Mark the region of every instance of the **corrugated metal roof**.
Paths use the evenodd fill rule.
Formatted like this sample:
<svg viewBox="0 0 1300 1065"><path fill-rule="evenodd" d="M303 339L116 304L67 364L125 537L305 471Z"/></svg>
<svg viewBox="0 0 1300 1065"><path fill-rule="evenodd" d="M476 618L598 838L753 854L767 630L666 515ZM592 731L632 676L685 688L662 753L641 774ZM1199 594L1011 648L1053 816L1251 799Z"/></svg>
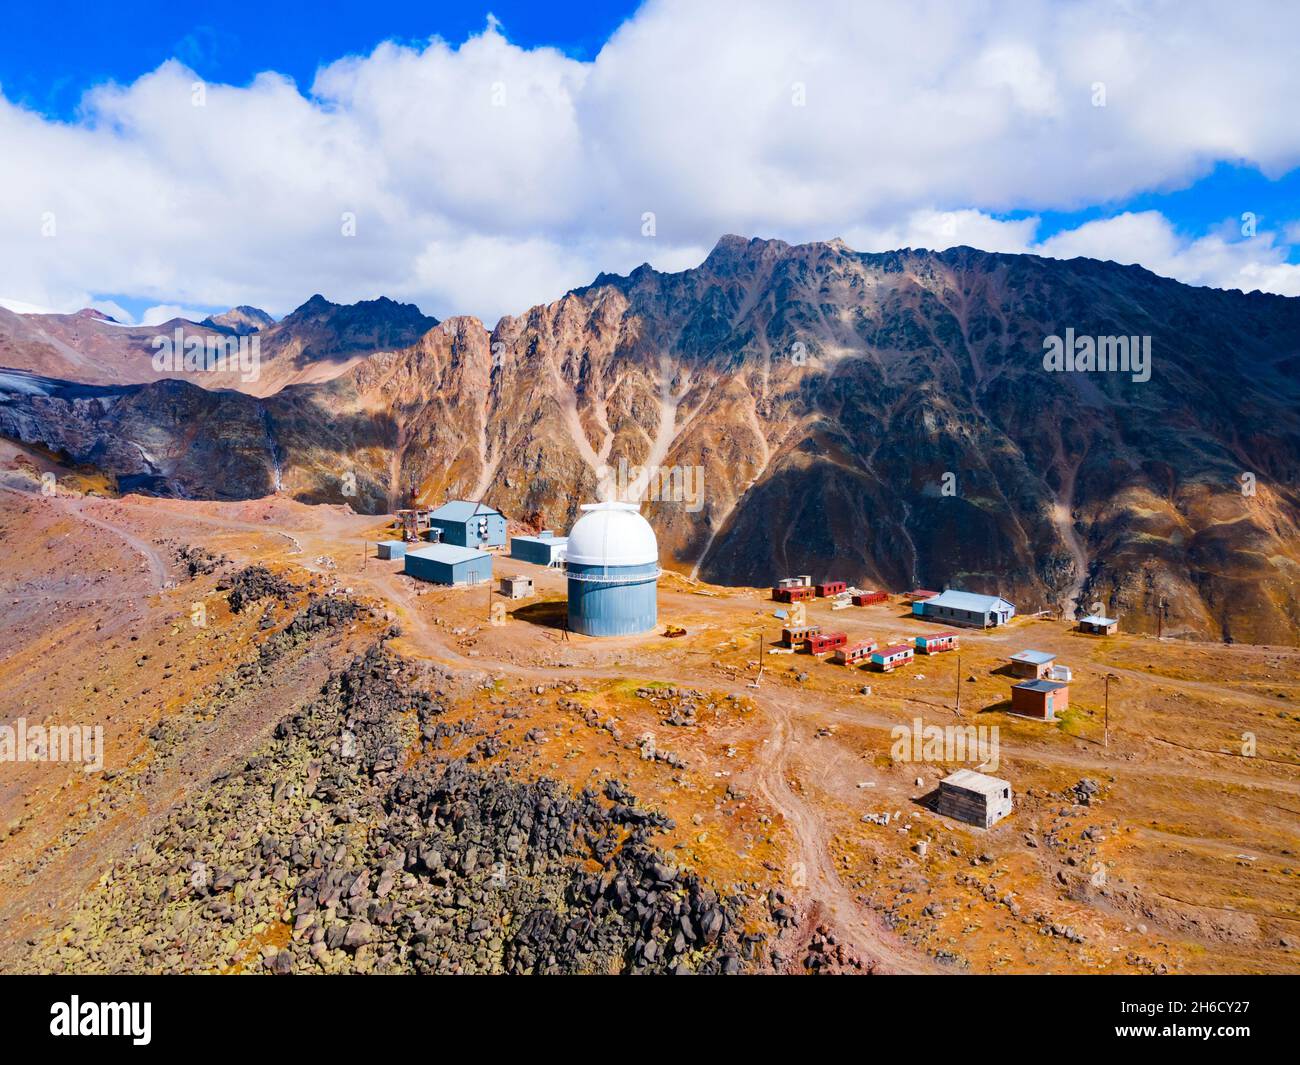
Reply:
<svg viewBox="0 0 1300 1065"><path fill-rule="evenodd" d="M927 605L932 605L961 610L985 613L995 610L1006 608L1014 609L1014 604L1000 597L954 590L948 590L923 601Z"/></svg>
<svg viewBox="0 0 1300 1065"><path fill-rule="evenodd" d="M548 533L536 536L524 535L511 536L511 541L522 541L539 544L549 547L564 547L567 543L568 537L556 537Z"/></svg>
<svg viewBox="0 0 1300 1065"><path fill-rule="evenodd" d="M990 794L1011 786L1008 781L986 775L967 769L959 769L942 780L942 784L948 785L984 794Z"/></svg>
<svg viewBox="0 0 1300 1065"><path fill-rule="evenodd" d="M1034 680L1028 680L1015 685L1013 687L1039 692L1049 692L1067 687L1067 683L1054 681L1043 679L1038 679Z"/></svg>
<svg viewBox="0 0 1300 1065"><path fill-rule="evenodd" d="M462 547L449 544L436 543L416 549L407 551L407 557L412 556L428 559L446 564L455 564L463 562L482 559L490 562L491 556L481 550Z"/></svg>
<svg viewBox="0 0 1300 1065"><path fill-rule="evenodd" d="M1011 660L1028 664L1041 665L1045 665L1054 661L1057 656L1055 654L1033 650L1023 650L1010 656Z"/></svg>
<svg viewBox="0 0 1300 1065"><path fill-rule="evenodd" d="M1084 617L1079 620L1083 623L1088 623L1098 625L1106 625L1117 624L1117 619L1094 614Z"/></svg>
<svg viewBox="0 0 1300 1065"><path fill-rule="evenodd" d="M903 652L910 652L914 649L907 644L898 644L885 647L877 651L876 654L882 657L886 657Z"/></svg>
<svg viewBox="0 0 1300 1065"><path fill-rule="evenodd" d="M463 522L467 521L476 516L484 516L493 514L500 515L499 511L484 503L462 500L450 501L430 513L430 519L435 521L440 520Z"/></svg>
<svg viewBox="0 0 1300 1065"><path fill-rule="evenodd" d="M926 642L948 638L956 638L958 634L951 631L945 631L941 632L926 634L916 637Z"/></svg>

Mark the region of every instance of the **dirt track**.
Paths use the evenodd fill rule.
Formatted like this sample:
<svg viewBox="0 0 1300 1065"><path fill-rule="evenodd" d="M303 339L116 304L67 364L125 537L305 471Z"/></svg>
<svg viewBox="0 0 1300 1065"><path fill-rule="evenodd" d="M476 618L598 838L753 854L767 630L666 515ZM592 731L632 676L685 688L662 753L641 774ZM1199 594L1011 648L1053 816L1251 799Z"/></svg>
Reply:
<svg viewBox="0 0 1300 1065"><path fill-rule="evenodd" d="M679 685L684 679L683 659L712 653L684 643L660 654L661 644L651 644L649 656L637 640L568 646L544 638L547 633L513 622L510 657L482 645L468 655L445 626L430 622L429 601L390 563L362 559L358 548L376 522L331 508L288 508L286 525L273 507L260 521L243 515L255 506L222 507L130 498L118 501L69 498L58 502L70 517L114 538L145 562L136 599L156 595L166 585L167 571L160 554L141 533L160 524L160 511L169 533L189 526L250 546L253 557L277 559L338 580L389 605L399 613L407 642L414 652L455 669L485 671L527 682L554 682L557 669L528 660L538 653L567 655L572 659L560 675L576 682L594 684L633 677ZM761 711L761 730L749 774L758 793L781 818L793 842L794 879L806 900L817 903L843 942L883 972L948 972L929 953L889 930L832 859L832 840L845 832L844 822L791 782L803 768L826 759L826 741L812 736L814 723L830 722L878 733L899 723L900 710L810 687L796 689L771 665L760 688L704 662L689 682L750 699ZM1125 740L1117 726L1111 750L1091 742L1045 745L1041 737L1028 733L1002 741L1002 756L1019 764L1063 768L1122 780L1159 779L1188 786L1239 789L1263 797L1300 795L1300 773L1268 771L1263 765L1202 748L1179 750L1177 757L1152 757L1148 749L1137 762L1131 762L1135 731ZM735 596L713 599L666 588L662 593L663 613L694 616L705 627L735 625L737 617L766 616ZM1257 692L1203 678L1159 677L1155 683L1170 690L1273 710L1277 702ZM1227 857L1248 845L1202 832L1173 833L1151 827L1146 836L1154 845L1196 844ZM1153 678L1137 669L1111 664L1109 669L1135 683L1149 684ZM900 693L899 708L915 706L918 714L945 708ZM854 762L851 758L826 776L826 787L840 787ZM559 586L560 576L539 571L539 586ZM478 608L462 597L456 610L472 619ZM609 656L628 656L631 664L606 665ZM315 562L323 554L336 559L333 567ZM996 634L989 645L1008 639Z"/></svg>

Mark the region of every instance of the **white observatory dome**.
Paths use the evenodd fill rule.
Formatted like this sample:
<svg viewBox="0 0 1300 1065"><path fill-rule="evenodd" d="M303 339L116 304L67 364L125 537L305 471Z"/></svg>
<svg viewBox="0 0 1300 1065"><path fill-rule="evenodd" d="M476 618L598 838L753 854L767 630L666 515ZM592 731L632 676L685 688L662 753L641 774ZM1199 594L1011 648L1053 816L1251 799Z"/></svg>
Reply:
<svg viewBox="0 0 1300 1065"><path fill-rule="evenodd" d="M602 566L639 566L658 562L657 539L651 525L639 512L639 504L622 502L604 502L584 505L580 508L585 512L570 530L566 547L566 562L579 565Z"/></svg>

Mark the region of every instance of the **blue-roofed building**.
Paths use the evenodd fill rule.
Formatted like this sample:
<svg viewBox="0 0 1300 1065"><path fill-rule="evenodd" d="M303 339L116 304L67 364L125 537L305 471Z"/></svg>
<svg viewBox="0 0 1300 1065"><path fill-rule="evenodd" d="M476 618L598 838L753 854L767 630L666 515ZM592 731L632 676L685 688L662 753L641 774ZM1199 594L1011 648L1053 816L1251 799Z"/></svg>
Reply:
<svg viewBox="0 0 1300 1065"><path fill-rule="evenodd" d="M568 541L568 537L556 537L549 531L544 531L535 536L511 536L510 541L510 558L545 566L555 565L564 559Z"/></svg>
<svg viewBox="0 0 1300 1065"><path fill-rule="evenodd" d="M404 558L407 546L405 542L401 540L391 540L379 542L377 546L377 557L381 559L387 559L392 560Z"/></svg>
<svg viewBox="0 0 1300 1065"><path fill-rule="evenodd" d="M914 602L913 615L929 620L983 628L1000 626L1007 623L1015 614L1015 605L998 596L985 595L956 590L947 590L935 596Z"/></svg>
<svg viewBox="0 0 1300 1065"><path fill-rule="evenodd" d="M506 543L506 519L500 512L486 504L463 500L457 500L446 503L429 514L430 527L429 538L438 542L469 548L504 547Z"/></svg>
<svg viewBox="0 0 1300 1065"><path fill-rule="evenodd" d="M1010 656L1010 668L1013 675L1037 679L1047 677L1050 673L1056 658L1056 654L1034 650L1028 648Z"/></svg>
<svg viewBox="0 0 1300 1065"><path fill-rule="evenodd" d="M1117 632L1118 620L1098 614L1092 614L1079 619L1078 628L1080 632L1101 635L1113 635Z"/></svg>
<svg viewBox="0 0 1300 1065"><path fill-rule="evenodd" d="M1012 687L1011 709L1014 713L1049 721L1054 720L1069 707L1069 689L1068 684L1045 679L1024 680Z"/></svg>
<svg viewBox="0 0 1300 1065"><path fill-rule="evenodd" d="M408 549L404 557L404 573L429 582L444 585L463 585L480 583L492 579L492 557L483 551L450 544L435 543L418 548Z"/></svg>

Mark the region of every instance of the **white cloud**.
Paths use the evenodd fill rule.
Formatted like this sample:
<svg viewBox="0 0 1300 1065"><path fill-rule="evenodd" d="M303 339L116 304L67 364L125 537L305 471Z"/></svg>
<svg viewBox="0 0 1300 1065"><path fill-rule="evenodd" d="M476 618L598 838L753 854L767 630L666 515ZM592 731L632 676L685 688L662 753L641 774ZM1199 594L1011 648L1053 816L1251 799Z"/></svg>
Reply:
<svg viewBox="0 0 1300 1065"><path fill-rule="evenodd" d="M392 295L437 315L518 313L606 270L691 265L723 231L809 239L842 235L854 246L973 244L996 250L1033 250L1036 220L1000 221L998 214L1120 203L1135 191L1179 188L1225 160L1279 175L1300 164L1300 126L1279 102L1300 96L1293 42L1300 34L1300 7L1270 7L1266 32L1237 9L1209 2L947 4L929 0L901 5L832 0L810 13L789 2L650 0L589 63L509 43L493 25L457 47L436 39L419 49L390 43L321 68L307 96L279 74L263 74L246 87L207 85L196 107L195 75L173 60L126 86L106 85L86 95L79 122L54 123L0 98L0 292L19 301L67 309L105 291L168 304L259 304L279 316L317 290L338 301ZM1294 291L1295 273L1275 239L1181 238L1158 219L1121 215L1043 243L1048 253L1126 256L1189 281ZM656 236L642 236L643 213L655 213Z"/></svg>
<svg viewBox="0 0 1300 1065"><path fill-rule="evenodd" d="M103 299L90 300L86 305L114 319L117 323L125 325L135 324L134 319L131 313L114 301Z"/></svg>
<svg viewBox="0 0 1300 1065"><path fill-rule="evenodd" d="M1242 237L1227 222L1216 231L1193 239L1179 236L1170 221L1156 211L1125 213L1054 235L1031 250L1056 258L1088 257L1144 266L1159 274L1174 277L1189 284L1272 292L1300 297L1300 266L1285 262L1289 247L1272 232L1261 231L1251 238Z"/></svg>
<svg viewBox="0 0 1300 1065"><path fill-rule="evenodd" d="M143 311L138 324L146 326L157 325L177 318L195 322L200 322L207 317L207 313L168 303L149 307Z"/></svg>
<svg viewBox="0 0 1300 1065"><path fill-rule="evenodd" d="M52 308L9 298L0 297L0 307L18 314L39 314L56 313Z"/></svg>
<svg viewBox="0 0 1300 1065"><path fill-rule="evenodd" d="M980 211L968 210L942 212L931 209L923 209L913 212L898 224L879 227L854 227L846 231L844 238L850 246L862 251L884 251L907 247L940 250L965 245L993 252L1022 253L1033 250L1033 240L1039 226L1039 219L1035 217L1018 220L1000 220Z"/></svg>

